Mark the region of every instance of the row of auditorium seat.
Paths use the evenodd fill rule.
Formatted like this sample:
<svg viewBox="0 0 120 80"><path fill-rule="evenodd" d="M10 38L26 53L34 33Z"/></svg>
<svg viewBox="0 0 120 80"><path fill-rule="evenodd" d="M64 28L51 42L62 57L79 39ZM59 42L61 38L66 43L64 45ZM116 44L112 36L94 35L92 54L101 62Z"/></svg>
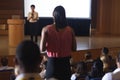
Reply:
<svg viewBox="0 0 120 80"><path fill-rule="evenodd" d="M79 62L84 60L84 54L88 52L91 52L93 60L94 59L95 59L100 56L101 52L101 48L99 49L93 49L85 50L81 50L74 52L72 52L72 56L73 60L74 63ZM9 80L10 79L10 75L11 75L13 71L7 71L3 72L5 71L0 71L0 80ZM120 53L120 47L116 47L114 48L109 48L109 54L112 55L113 58L115 58L115 57L118 53L119 51ZM9 62L8 63L9 66L13 66L14 68L15 62L14 63L15 55L8 55L5 57L7 57ZM3 56L0 56L0 60L1 58ZM84 80L83 78L82 80Z"/></svg>
<svg viewBox="0 0 120 80"><path fill-rule="evenodd" d="M91 49L85 50L81 50L73 52L72 51L72 55L73 61L74 63L79 62L84 60L84 56L87 52L91 52L92 58L93 59L95 59L100 56L101 52L101 48L97 49ZM120 51L120 47L116 47L112 48L109 48L109 53L114 59L116 56ZM15 55L6 55L6 57L7 57L9 62L8 63L9 66L13 66L14 68L15 62L14 63ZM1 54L0 58L0 60L2 56ZM0 65L1 67L1 63Z"/></svg>

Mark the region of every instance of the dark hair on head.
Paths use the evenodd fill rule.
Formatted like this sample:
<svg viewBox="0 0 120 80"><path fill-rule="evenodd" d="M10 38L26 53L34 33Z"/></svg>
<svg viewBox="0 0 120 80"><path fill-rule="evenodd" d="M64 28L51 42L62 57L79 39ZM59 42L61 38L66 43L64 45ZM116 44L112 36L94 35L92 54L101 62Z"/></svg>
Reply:
<svg viewBox="0 0 120 80"><path fill-rule="evenodd" d="M26 41L21 42L18 46L16 50L16 58L20 64L21 65L23 65L25 67L36 67L36 65L37 65L41 62L42 58L41 57L39 48L37 44L32 41L28 40L24 40Z"/></svg>
<svg viewBox="0 0 120 80"><path fill-rule="evenodd" d="M99 70L103 70L103 63L99 58L97 59L93 62L93 68L97 68Z"/></svg>
<svg viewBox="0 0 120 80"><path fill-rule="evenodd" d="M63 6L57 6L54 10L53 12L54 20L56 28L56 29L60 29L66 27L67 26L67 22L66 17L65 10Z"/></svg>
<svg viewBox="0 0 120 80"><path fill-rule="evenodd" d="M31 4L33 5L30 6L35 8L35 5Z"/></svg>
<svg viewBox="0 0 120 80"><path fill-rule="evenodd" d="M91 59L92 55L91 56L91 52L87 52L85 55L86 60L87 59Z"/></svg>
<svg viewBox="0 0 120 80"><path fill-rule="evenodd" d="M6 56L5 56L1 58L1 65L3 66L7 66L8 64L8 60Z"/></svg>
<svg viewBox="0 0 120 80"><path fill-rule="evenodd" d="M85 73L87 68L87 66L85 62L82 61L78 63L77 66L77 71L76 69L77 73L82 74L80 73Z"/></svg>
<svg viewBox="0 0 120 80"><path fill-rule="evenodd" d="M93 62L93 64L91 72L91 76L98 77L99 77L103 76L104 72L103 71L103 63L99 58L97 59Z"/></svg>
<svg viewBox="0 0 120 80"><path fill-rule="evenodd" d="M109 52L108 48L106 47L105 46L102 50L104 54L108 54Z"/></svg>

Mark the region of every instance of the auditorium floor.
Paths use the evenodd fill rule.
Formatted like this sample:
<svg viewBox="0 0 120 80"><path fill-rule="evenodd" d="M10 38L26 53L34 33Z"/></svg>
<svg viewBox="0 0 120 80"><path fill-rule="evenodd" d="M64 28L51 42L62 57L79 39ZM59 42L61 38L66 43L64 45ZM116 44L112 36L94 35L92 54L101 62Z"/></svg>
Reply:
<svg viewBox="0 0 120 80"><path fill-rule="evenodd" d="M115 37L107 36L101 37L102 36L98 37L93 36L95 37L76 37L77 43L77 50L93 49L100 48L105 47L103 46L108 47L120 47L120 37ZM14 55L15 53L15 48L12 48L8 46L8 36L0 36L0 55ZM29 37L27 36L25 36L25 39L29 39ZM38 44L39 46L39 41ZM40 38L39 39L40 41Z"/></svg>

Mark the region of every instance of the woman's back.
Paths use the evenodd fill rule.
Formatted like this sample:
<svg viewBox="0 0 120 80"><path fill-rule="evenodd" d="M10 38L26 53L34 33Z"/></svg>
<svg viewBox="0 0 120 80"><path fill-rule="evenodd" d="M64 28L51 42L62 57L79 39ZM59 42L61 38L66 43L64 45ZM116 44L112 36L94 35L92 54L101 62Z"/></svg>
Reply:
<svg viewBox="0 0 120 80"><path fill-rule="evenodd" d="M50 57L52 56L53 57L63 57L70 56L72 48L72 32L71 28L67 26L66 28L65 26L65 28L58 31L56 29L54 26L55 25L48 25L47 28L47 37L46 42L47 40L47 46L46 46L49 58Z"/></svg>

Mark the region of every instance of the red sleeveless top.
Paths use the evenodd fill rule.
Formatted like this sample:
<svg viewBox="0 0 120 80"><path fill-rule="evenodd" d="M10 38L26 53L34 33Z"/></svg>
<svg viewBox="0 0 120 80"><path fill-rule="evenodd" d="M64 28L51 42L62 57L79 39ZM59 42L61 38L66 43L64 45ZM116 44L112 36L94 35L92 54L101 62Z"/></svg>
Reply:
<svg viewBox="0 0 120 80"><path fill-rule="evenodd" d="M46 40L47 44L46 42L47 53L48 57L57 57L55 58L60 57L66 57L71 56L72 48L72 32L70 27L68 25L65 29L65 30L57 32L55 27L52 25L48 25L47 28L47 42Z"/></svg>

